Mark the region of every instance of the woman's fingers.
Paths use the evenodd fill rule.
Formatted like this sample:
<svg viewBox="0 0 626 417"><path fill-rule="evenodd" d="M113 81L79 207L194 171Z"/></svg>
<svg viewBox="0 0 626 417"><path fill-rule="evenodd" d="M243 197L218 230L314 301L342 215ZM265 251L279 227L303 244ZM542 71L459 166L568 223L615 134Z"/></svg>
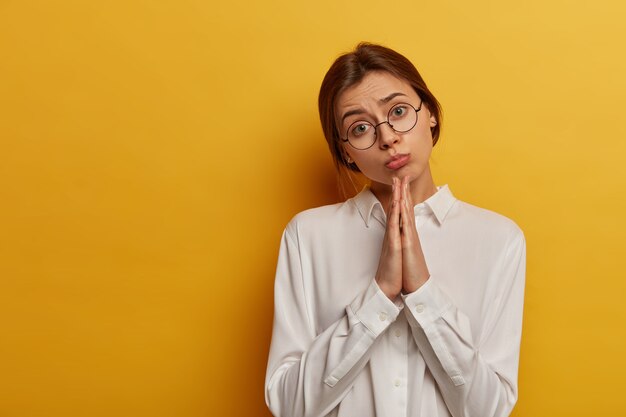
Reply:
<svg viewBox="0 0 626 417"><path fill-rule="evenodd" d="M397 217L399 216L397 199L395 198L396 194L399 190L400 185L394 176L392 183L392 194L390 199L388 205L386 213L387 221L383 244L385 248L388 245L389 241L395 238L394 236L395 230L394 224L397 223Z"/></svg>
<svg viewBox="0 0 626 417"><path fill-rule="evenodd" d="M402 264L403 288L404 292L409 293L414 291L420 287L428 278L429 274L420 242L415 223L414 209L410 193L408 177L405 177L402 182L402 209L401 214L404 227L402 231Z"/></svg>
<svg viewBox="0 0 626 417"><path fill-rule="evenodd" d="M379 266L376 276L376 280L383 292L391 299L395 299L402 289L402 242L399 228L400 214L400 210L401 182L394 177L392 185L392 191L387 216L387 222Z"/></svg>
<svg viewBox="0 0 626 417"><path fill-rule="evenodd" d="M401 190L402 186L399 179L393 176L393 186L391 194L392 213L393 215L391 219L392 223L388 226L396 230L400 224L400 202Z"/></svg>
<svg viewBox="0 0 626 417"><path fill-rule="evenodd" d="M398 216L399 214L398 225L398 229L401 234L402 230L402 214L401 216L402 209L401 205L403 202L403 194L402 190L403 184L401 180L394 177L394 182L395 180L397 185L393 193L393 198L398 202L399 208L398 206L399 210Z"/></svg>
<svg viewBox="0 0 626 417"><path fill-rule="evenodd" d="M402 236L410 239L414 234L416 237L415 218L414 220L413 205L409 188L409 176L403 178L401 185L401 191L402 211L400 212L402 225L404 226Z"/></svg>
<svg viewBox="0 0 626 417"><path fill-rule="evenodd" d="M386 232L391 244L395 248L399 248L400 232L400 207L401 185L400 181L395 176L393 179L392 190L391 207L387 223L387 228Z"/></svg>

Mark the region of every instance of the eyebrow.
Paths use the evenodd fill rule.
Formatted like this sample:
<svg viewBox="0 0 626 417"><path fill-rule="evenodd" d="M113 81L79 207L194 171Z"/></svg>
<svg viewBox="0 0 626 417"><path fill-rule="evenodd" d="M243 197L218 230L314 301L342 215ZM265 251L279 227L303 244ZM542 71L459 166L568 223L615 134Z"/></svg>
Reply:
<svg viewBox="0 0 626 417"><path fill-rule="evenodd" d="M383 104L387 103L396 97L401 96L407 97L406 94L399 92L394 92L383 98L379 99L379 102ZM357 109L346 112L342 117L342 123L348 117L354 115L362 114L365 112L361 109Z"/></svg>
<svg viewBox="0 0 626 417"><path fill-rule="evenodd" d="M379 102L384 103L382 104L387 103L394 98L398 96L405 96L406 98L406 95L400 92L395 92L379 100Z"/></svg>

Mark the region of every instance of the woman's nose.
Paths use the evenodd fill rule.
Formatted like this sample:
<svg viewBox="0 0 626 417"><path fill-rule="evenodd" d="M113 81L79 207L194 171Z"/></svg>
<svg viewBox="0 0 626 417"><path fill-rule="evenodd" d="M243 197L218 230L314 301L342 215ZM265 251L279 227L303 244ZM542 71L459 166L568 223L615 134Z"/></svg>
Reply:
<svg viewBox="0 0 626 417"><path fill-rule="evenodd" d="M388 122L385 122L378 126L378 136L379 146L384 149L388 148L393 144L399 141L399 137L398 133L394 130Z"/></svg>

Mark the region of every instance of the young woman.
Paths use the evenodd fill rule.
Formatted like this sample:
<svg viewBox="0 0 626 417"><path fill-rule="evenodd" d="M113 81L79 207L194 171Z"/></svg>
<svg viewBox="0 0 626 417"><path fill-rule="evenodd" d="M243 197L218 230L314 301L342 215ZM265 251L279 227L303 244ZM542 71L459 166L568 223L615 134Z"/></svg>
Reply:
<svg viewBox="0 0 626 417"><path fill-rule="evenodd" d="M274 326L265 387L266 403L275 416L348 416L352 417L421 416L508 416L516 401L525 271L525 242L523 234L513 221L493 212L457 200L447 186L435 186L429 165L430 152L440 136L441 107L413 65L404 56L379 45L361 44L353 51L337 58L326 75L319 95L319 110L325 136L338 168L363 172L371 184L345 203L312 209L298 214L287 226L282 239L276 275Z"/></svg>

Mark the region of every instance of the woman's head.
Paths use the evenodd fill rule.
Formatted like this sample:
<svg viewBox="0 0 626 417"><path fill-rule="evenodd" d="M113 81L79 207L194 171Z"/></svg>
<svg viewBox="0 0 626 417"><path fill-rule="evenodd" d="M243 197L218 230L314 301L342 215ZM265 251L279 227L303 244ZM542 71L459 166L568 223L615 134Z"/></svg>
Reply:
<svg viewBox="0 0 626 417"><path fill-rule="evenodd" d="M360 171L359 167L347 157L342 140L346 135L340 122L337 118L337 102L341 95L346 91L362 82L366 75L373 73L388 73L396 78L409 84L436 122L430 128L432 136L432 145L436 144L440 135L442 113L440 105L428 88L417 70L411 62L400 54L388 48L378 45L366 43L361 43L352 51L337 58L326 74L321 86L318 103L321 122L324 134L336 164L338 168L346 167L354 171Z"/></svg>

